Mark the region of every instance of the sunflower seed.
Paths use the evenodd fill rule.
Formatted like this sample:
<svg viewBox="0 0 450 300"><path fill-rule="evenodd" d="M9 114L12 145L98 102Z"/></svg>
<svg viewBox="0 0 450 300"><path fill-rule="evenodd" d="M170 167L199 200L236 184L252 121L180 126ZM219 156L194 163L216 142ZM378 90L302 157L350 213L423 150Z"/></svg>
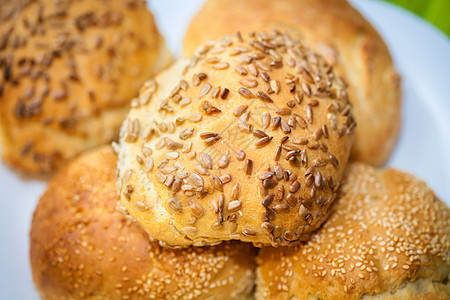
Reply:
<svg viewBox="0 0 450 300"><path fill-rule="evenodd" d="M273 138L274 137L265 137L258 139L255 144L256 147L262 147L268 144Z"/></svg>
<svg viewBox="0 0 450 300"><path fill-rule="evenodd" d="M288 211L289 209L288 205L285 203L279 203L273 206L273 210L277 213L284 213Z"/></svg>
<svg viewBox="0 0 450 300"><path fill-rule="evenodd" d="M245 236L254 236L258 234L254 231L249 229L244 228L242 231L242 234Z"/></svg>
<svg viewBox="0 0 450 300"><path fill-rule="evenodd" d="M205 175L206 176L210 174L208 170L201 165L200 164L196 164L194 167L194 170L198 173L202 175Z"/></svg>
<svg viewBox="0 0 450 300"><path fill-rule="evenodd" d="M219 85L218 87L217 87L213 90L211 95L213 98L217 98L219 96L221 88Z"/></svg>
<svg viewBox="0 0 450 300"><path fill-rule="evenodd" d="M294 193L298 191L300 187L301 186L299 181L297 180L296 180L290 185L289 190L292 193Z"/></svg>
<svg viewBox="0 0 450 300"><path fill-rule="evenodd" d="M191 114L191 115L187 117L187 121L188 120L191 122L196 123L201 121L202 119L202 115L200 114Z"/></svg>
<svg viewBox="0 0 450 300"><path fill-rule="evenodd" d="M268 136L268 135L264 132L260 130L257 129L253 131L253 135L259 138L269 137Z"/></svg>
<svg viewBox="0 0 450 300"><path fill-rule="evenodd" d="M258 82L254 79L244 78L246 79L242 79L238 82L246 88L253 88L258 86Z"/></svg>
<svg viewBox="0 0 450 300"><path fill-rule="evenodd" d="M207 94L210 90L211 89L211 85L207 82L206 82L201 89L199 94L199 98L201 98Z"/></svg>
<svg viewBox="0 0 450 300"><path fill-rule="evenodd" d="M226 184L230 182L232 178L231 179L231 175L227 174L225 174L219 177L223 184Z"/></svg>
<svg viewBox="0 0 450 300"><path fill-rule="evenodd" d="M237 200L234 200L230 202L229 203L227 208L229 212L234 212L239 210L240 208L241 210L241 201Z"/></svg>
<svg viewBox="0 0 450 300"><path fill-rule="evenodd" d="M276 191L275 194L275 198L273 199L277 202L279 202L283 200L284 196L285 190L283 185L280 185Z"/></svg>
<svg viewBox="0 0 450 300"><path fill-rule="evenodd" d="M203 152L201 152L200 155L201 164L206 168L213 170L212 169L212 161L211 157L207 154Z"/></svg>
<svg viewBox="0 0 450 300"><path fill-rule="evenodd" d="M266 112L264 112L262 116L262 118L263 122L262 120L263 126L261 126L265 129L267 129L269 127L271 118L270 113Z"/></svg>
<svg viewBox="0 0 450 300"><path fill-rule="evenodd" d="M220 62L222 63L217 63L212 66L213 68L214 69L219 70L223 70L228 68L229 66L230 65L226 62Z"/></svg>
<svg viewBox="0 0 450 300"><path fill-rule="evenodd" d="M254 64L250 64L249 66L249 70L251 74L255 77L258 77L259 72L258 71L255 65Z"/></svg>
<svg viewBox="0 0 450 300"><path fill-rule="evenodd" d="M175 160L179 157L179 153L175 151L170 151L172 152L167 152L164 154L165 158L171 160Z"/></svg>
<svg viewBox="0 0 450 300"><path fill-rule="evenodd" d="M247 69L245 67L241 66L236 66L235 71L239 74L243 76L247 75L248 73Z"/></svg>
<svg viewBox="0 0 450 300"><path fill-rule="evenodd" d="M322 173L321 175L320 171L317 171L314 177L314 182L315 186L319 187L319 189L322 185Z"/></svg>
<svg viewBox="0 0 450 300"><path fill-rule="evenodd" d="M240 94L244 97L250 99L250 98L254 98L255 96L247 89L242 87L238 89L239 94Z"/></svg>
<svg viewBox="0 0 450 300"><path fill-rule="evenodd" d="M270 85L271 89L276 93L274 94L278 94L280 90L280 85L278 81L274 80L270 80Z"/></svg>
<svg viewBox="0 0 450 300"><path fill-rule="evenodd" d="M219 62L220 62L220 58L219 57L213 56L214 57L210 57L205 60L206 62L211 64L215 64Z"/></svg>
<svg viewBox="0 0 450 300"><path fill-rule="evenodd" d="M231 193L231 199L235 200L239 199L240 189L239 185L237 182L233 187Z"/></svg>
<svg viewBox="0 0 450 300"><path fill-rule="evenodd" d="M274 227L272 223L268 222L263 222L261 225L262 228L265 233L270 234L274 229Z"/></svg>
<svg viewBox="0 0 450 300"><path fill-rule="evenodd" d="M287 107L286 108L282 108L276 111L277 114L282 115L290 115L291 113L291 109Z"/></svg>
<svg viewBox="0 0 450 300"><path fill-rule="evenodd" d="M221 99L225 100L227 97L229 93L229 89L225 88L224 88L221 93L220 95Z"/></svg>
<svg viewBox="0 0 450 300"><path fill-rule="evenodd" d="M181 229L183 233L185 233L187 235L197 235L198 231L199 230L195 227L193 226L186 226Z"/></svg>
<svg viewBox="0 0 450 300"><path fill-rule="evenodd" d="M307 128L307 124L305 120L300 116L296 114L294 114L295 119L300 128L305 129Z"/></svg>
<svg viewBox="0 0 450 300"><path fill-rule="evenodd" d="M302 82L301 87L302 85L302 89L305 94L309 96L311 96L311 88L309 84L305 82Z"/></svg>
<svg viewBox="0 0 450 300"><path fill-rule="evenodd" d="M330 161L333 166L333 167L337 168L339 164L338 160L337 159L333 154L329 153L328 153Z"/></svg>
<svg viewBox="0 0 450 300"><path fill-rule="evenodd" d="M185 106L191 103L193 101L188 97L184 97L186 98L182 98L182 100L178 103L182 106Z"/></svg>
<svg viewBox="0 0 450 300"><path fill-rule="evenodd" d="M204 209L197 203L191 203L191 205L189 206L191 214L197 218L200 218L204 213Z"/></svg>
<svg viewBox="0 0 450 300"><path fill-rule="evenodd" d="M204 186L204 182L202 177L195 173L192 173L188 178L188 183L192 183L197 186L199 187L203 187Z"/></svg>
<svg viewBox="0 0 450 300"><path fill-rule="evenodd" d="M270 77L267 72L262 72L261 74L261 78L266 82L269 82L270 81Z"/></svg>
<svg viewBox="0 0 450 300"><path fill-rule="evenodd" d="M172 185L174 181L175 177L171 174L169 175L168 175L164 183L166 186L170 188Z"/></svg>
<svg viewBox="0 0 450 300"><path fill-rule="evenodd" d="M280 144L277 148L274 156L274 160L277 161L278 161L281 155L282 151L282 144Z"/></svg>
<svg viewBox="0 0 450 300"><path fill-rule="evenodd" d="M272 103L273 101L267 94L262 91L258 91L256 94L258 98L262 100L263 101L267 102Z"/></svg>
<svg viewBox="0 0 450 300"><path fill-rule="evenodd" d="M140 201L136 201L133 203L136 208L141 211L145 211L149 209L149 208L144 202Z"/></svg>
<svg viewBox="0 0 450 300"><path fill-rule="evenodd" d="M152 157L148 157L145 161L145 169L147 173L150 172L153 168L154 164L153 159Z"/></svg>
<svg viewBox="0 0 450 300"><path fill-rule="evenodd" d="M229 151L227 150L221 157L219 161L219 167L222 168L226 168L228 166L229 162Z"/></svg>
<svg viewBox="0 0 450 300"><path fill-rule="evenodd" d="M192 146L192 142L188 142L185 144L184 145L181 151L183 153L189 153L191 150Z"/></svg>
<svg viewBox="0 0 450 300"><path fill-rule="evenodd" d="M308 123L312 124L313 120L313 112L311 107L309 106L307 106L306 109L306 115L308 122Z"/></svg>
<svg viewBox="0 0 450 300"><path fill-rule="evenodd" d="M236 59L239 64L250 64L253 60L253 58L247 55L243 55L236 58Z"/></svg>
<svg viewBox="0 0 450 300"><path fill-rule="evenodd" d="M244 160L246 155L244 151L243 150L239 150L236 154L237 159L241 161Z"/></svg>
<svg viewBox="0 0 450 300"><path fill-rule="evenodd" d="M273 172L268 171L266 172L265 172L261 174L260 173L259 179L262 180L268 179L272 178L275 173Z"/></svg>
<svg viewBox="0 0 450 300"><path fill-rule="evenodd" d="M291 129L288 124L284 119L281 119L280 122L281 128L284 134L287 134L291 132Z"/></svg>
<svg viewBox="0 0 450 300"><path fill-rule="evenodd" d="M215 189L220 191L223 192L223 184L219 177L215 176L217 175L212 175L211 177L211 181L213 186Z"/></svg>
<svg viewBox="0 0 450 300"><path fill-rule="evenodd" d="M233 112L234 116L238 117L240 116L247 110L248 106L249 105L242 105L238 106Z"/></svg>
<svg viewBox="0 0 450 300"><path fill-rule="evenodd" d="M245 170L247 175L251 175L252 173L253 165L253 161L249 159L246 159L245 164Z"/></svg>
<svg viewBox="0 0 450 300"><path fill-rule="evenodd" d="M168 205L171 210L176 213L182 214L183 212L182 206L181 205L178 200L174 198L170 198L168 201Z"/></svg>
<svg viewBox="0 0 450 300"><path fill-rule="evenodd" d="M313 135L314 135L314 139L317 141L318 140L322 137L323 133L323 132L322 128L320 128L316 130Z"/></svg>
<svg viewBox="0 0 450 300"><path fill-rule="evenodd" d="M188 128L184 129L181 133L180 131L179 137L181 140L185 140L189 138L193 135L194 129L195 128Z"/></svg>
<svg viewBox="0 0 450 300"><path fill-rule="evenodd" d="M270 205L273 201L275 197L274 194L270 194L266 196L262 199L262 205L266 207L270 206Z"/></svg>

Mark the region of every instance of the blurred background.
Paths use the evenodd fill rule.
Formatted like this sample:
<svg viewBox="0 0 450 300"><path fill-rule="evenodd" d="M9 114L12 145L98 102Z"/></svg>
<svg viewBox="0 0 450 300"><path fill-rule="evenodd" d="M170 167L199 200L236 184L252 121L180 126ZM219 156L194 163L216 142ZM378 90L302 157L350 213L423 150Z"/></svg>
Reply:
<svg viewBox="0 0 450 300"><path fill-rule="evenodd" d="M447 37L450 37L450 0L385 0L383 1L391 2L398 5L403 7L420 16L428 21L437 27L447 35Z"/></svg>

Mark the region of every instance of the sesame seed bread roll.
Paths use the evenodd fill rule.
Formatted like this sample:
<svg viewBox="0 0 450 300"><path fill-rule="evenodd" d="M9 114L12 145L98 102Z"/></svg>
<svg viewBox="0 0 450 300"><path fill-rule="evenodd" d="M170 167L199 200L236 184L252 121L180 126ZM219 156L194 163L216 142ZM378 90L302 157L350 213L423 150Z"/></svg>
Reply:
<svg viewBox="0 0 450 300"><path fill-rule="evenodd" d="M229 0L208 0L189 26L184 41L184 55L191 56L197 47L205 42L226 34L234 34L238 31L245 32L253 30L268 30L275 28L300 36L305 43L324 57L334 68L337 74L344 77L349 86L348 93L354 107L354 115L358 125L355 131L355 139L350 158L377 166L382 165L387 161L395 145L401 124L401 92L400 77L394 68L390 54L383 40L367 20L345 0L243 0L239 1Z"/></svg>
<svg viewBox="0 0 450 300"><path fill-rule="evenodd" d="M424 182L411 175L393 169L381 170L359 163L351 163L348 167L336 202L332 207L329 220L311 238L306 244L294 247L273 249L264 247L257 259L259 265L257 271L257 299L450 299L450 209L434 195Z"/></svg>
<svg viewBox="0 0 450 300"><path fill-rule="evenodd" d="M305 238L325 220L328 208L333 201L349 156L355 124L344 85L322 58L284 33L263 33L227 36L198 48L197 54L190 62L182 61L143 87L122 127L119 147L119 186L122 204L151 236L169 246L180 246L217 244L224 240L238 240L252 242L256 245L287 245Z"/></svg>
<svg viewBox="0 0 450 300"><path fill-rule="evenodd" d="M43 299L87 299L91 300L112 299L251 299L254 283L254 261L255 249L248 244L232 242L213 247L178 249L161 248L156 242L151 242L146 233L136 224L115 209L118 201L115 174L117 159L110 147L104 147L80 157L63 168L50 182L35 211L30 232L30 255L34 282Z"/></svg>
<svg viewBox="0 0 450 300"><path fill-rule="evenodd" d="M4 162L24 175L40 176L47 175L81 152L97 145L109 143L118 136L120 126L129 108L130 100L137 95L140 86L156 72L171 63L171 56L143 0L113 0L109 1L95 0L64 1L44 0L30 1L26 0L0 1L0 151Z"/></svg>

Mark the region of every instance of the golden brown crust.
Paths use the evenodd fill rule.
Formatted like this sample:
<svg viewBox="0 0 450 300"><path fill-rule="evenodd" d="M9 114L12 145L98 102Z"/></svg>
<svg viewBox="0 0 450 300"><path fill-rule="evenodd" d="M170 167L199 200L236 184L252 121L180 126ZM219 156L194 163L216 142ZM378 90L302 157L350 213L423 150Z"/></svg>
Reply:
<svg viewBox="0 0 450 300"><path fill-rule="evenodd" d="M263 248L258 258L258 284L257 299L357 299L361 297L373 299L447 299L450 295L450 209L434 195L425 183L408 174L390 169L381 171L359 163L353 163L348 166L338 197L330 212L331 217L324 225L305 245L279 249Z"/></svg>
<svg viewBox="0 0 450 300"><path fill-rule="evenodd" d="M148 236L136 225L115 209L118 199L115 186L115 176L116 158L110 147L105 147L81 157L70 163L53 178L38 205L33 218L30 236L31 240L30 255L34 281L42 297L46 299L201 299L214 296L214 299L248 299L254 283L254 249L248 244L228 243L215 247L193 248L178 250L162 248L156 243L150 242Z"/></svg>
<svg viewBox="0 0 450 300"><path fill-rule="evenodd" d="M0 11L0 138L2 157L7 164L25 174L39 175L52 172L72 157L86 149L110 142L116 135L126 113L131 99L136 95L140 85L156 71L166 66L170 61L170 56L158 31L151 13L147 10L143 1L137 0L124 1L120 0L107 1L97 0L65 1L35 0L2 1Z"/></svg>
<svg viewBox="0 0 450 300"><path fill-rule="evenodd" d="M276 28L301 36L305 43L322 55L334 66L338 74L345 77L349 84L349 95L354 107L354 113L358 126L355 132L355 142L352 148L351 158L374 165L381 165L386 162L395 145L401 121L401 95L400 78L394 69L388 49L381 38L371 25L345 0L243 0L239 1L229 0L208 0L204 6L193 20L187 32L184 42L184 53L188 56L192 55L197 47L206 41L213 39L225 34L234 34L238 31L258 30Z"/></svg>
<svg viewBox="0 0 450 300"><path fill-rule="evenodd" d="M141 89L140 100L143 106L137 100L122 127L119 160L121 197L122 203L129 212L152 237L174 246L214 244L224 240L237 239L258 244L286 245L306 237L325 220L329 205L333 200L349 155L355 125L343 83L321 57L282 33L268 33L246 34L225 36L216 42L208 43L201 47L186 69L186 62L181 62Z"/></svg>

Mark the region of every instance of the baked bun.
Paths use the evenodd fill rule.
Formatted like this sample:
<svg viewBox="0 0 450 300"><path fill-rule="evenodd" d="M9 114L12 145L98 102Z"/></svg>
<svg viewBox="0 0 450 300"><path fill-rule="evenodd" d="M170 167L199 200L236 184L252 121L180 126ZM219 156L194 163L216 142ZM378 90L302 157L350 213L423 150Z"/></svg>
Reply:
<svg viewBox="0 0 450 300"><path fill-rule="evenodd" d="M333 200L349 155L355 125L344 85L322 58L281 32L227 36L199 48L196 56L187 64L182 61L156 79L145 85L122 127L119 150L120 187L122 204L151 236L171 246L206 245L234 239L260 244L286 245L306 237L325 220L328 208Z"/></svg>
<svg viewBox="0 0 450 300"><path fill-rule="evenodd" d="M157 29L151 14L146 8L144 1L136 0L125 1L121 0L104 1L100 0L61 1L47 0L0 1L0 144L3 160L9 165L27 175L46 175L85 149L109 142L118 135L119 128L129 108L129 102L137 93L140 86L156 71L161 69L171 61L171 57Z"/></svg>
<svg viewBox="0 0 450 300"><path fill-rule="evenodd" d="M375 29L345 0L239 0L208 0L204 6L193 20L186 34L184 42L184 55L191 56L197 47L205 42L226 34L234 34L238 31L245 32L252 30L267 30L274 28L300 36L305 43L323 56L335 69L338 74L344 77L349 85L348 94L354 106L354 113L358 126L355 132L355 142L352 148L351 158L374 165L381 165L385 163L393 149L397 138L401 121L401 95L400 78L394 69L388 49Z"/></svg>
<svg viewBox="0 0 450 300"><path fill-rule="evenodd" d="M344 178L345 182L340 188L338 198L330 211L330 218L318 232L304 245L280 249L264 248L257 259L259 265L257 273L257 299L446 299L450 298L450 209L434 195L425 183L408 174L394 170L380 170L358 163L351 163L348 167Z"/></svg>
<svg viewBox="0 0 450 300"><path fill-rule="evenodd" d="M118 199L115 186L116 181L115 174L117 160L110 147L105 147L87 154L70 163L53 178L37 207L32 222L30 255L34 281L43 299L88 299L92 300L109 299L250 299L254 283L254 258L255 250L251 245L235 242L225 243L217 247L191 248L178 250L162 248L156 243L150 241L146 233L136 224L115 209Z"/></svg>

